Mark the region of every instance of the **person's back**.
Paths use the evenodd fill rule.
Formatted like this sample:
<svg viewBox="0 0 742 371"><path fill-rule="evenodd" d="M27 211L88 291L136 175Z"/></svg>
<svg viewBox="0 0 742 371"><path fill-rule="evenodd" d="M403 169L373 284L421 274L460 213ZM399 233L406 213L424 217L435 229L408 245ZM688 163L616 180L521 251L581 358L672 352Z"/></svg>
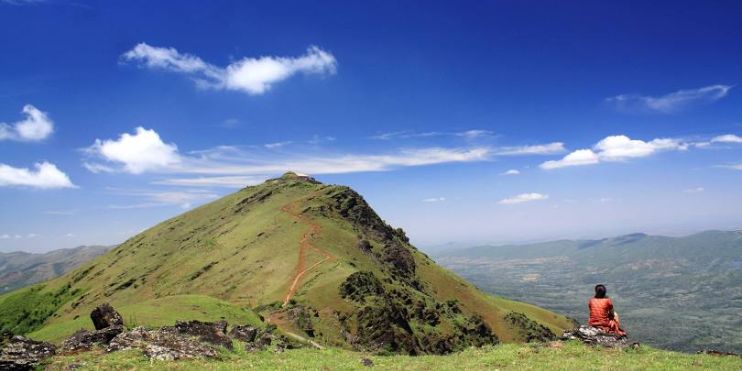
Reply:
<svg viewBox="0 0 742 371"><path fill-rule="evenodd" d="M620 328L620 321L618 315L614 310L612 300L605 295L607 291L605 285L597 285L595 288L595 296L589 300L588 304L589 310L589 318L588 325L599 328L607 332L614 333L620 336L624 336L627 334Z"/></svg>
<svg viewBox="0 0 742 371"><path fill-rule="evenodd" d="M594 297L589 300L588 306L589 308L589 319L588 324L592 326L597 327L608 326L612 318L613 304L610 298L598 298Z"/></svg>

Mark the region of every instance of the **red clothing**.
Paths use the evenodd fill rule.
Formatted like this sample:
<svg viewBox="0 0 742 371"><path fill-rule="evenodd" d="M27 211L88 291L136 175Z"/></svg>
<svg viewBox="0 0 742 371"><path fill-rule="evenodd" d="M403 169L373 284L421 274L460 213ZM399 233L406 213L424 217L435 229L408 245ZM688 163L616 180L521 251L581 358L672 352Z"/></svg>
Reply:
<svg viewBox="0 0 742 371"><path fill-rule="evenodd" d="M590 313L588 325L602 329L607 332L614 333L622 336L627 334L620 328L620 323L617 315L614 315L612 299L605 297L607 298L590 298L588 305Z"/></svg>

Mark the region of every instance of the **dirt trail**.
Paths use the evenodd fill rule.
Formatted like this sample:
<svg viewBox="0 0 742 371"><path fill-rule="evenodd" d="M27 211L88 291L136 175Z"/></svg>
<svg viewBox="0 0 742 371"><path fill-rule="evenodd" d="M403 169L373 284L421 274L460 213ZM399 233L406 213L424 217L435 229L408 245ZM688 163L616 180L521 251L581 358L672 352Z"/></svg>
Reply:
<svg viewBox="0 0 742 371"><path fill-rule="evenodd" d="M321 226L302 215L297 211L298 201L296 201L283 206L281 209L292 217L298 222L308 225L308 229L303 235L299 243L299 257L291 285L285 297L283 306L287 305L291 298L296 292L299 286L301 280L305 274L325 262L335 260L335 257L327 251L313 245L310 241L321 232ZM324 258L305 269L307 251L312 251L324 257Z"/></svg>

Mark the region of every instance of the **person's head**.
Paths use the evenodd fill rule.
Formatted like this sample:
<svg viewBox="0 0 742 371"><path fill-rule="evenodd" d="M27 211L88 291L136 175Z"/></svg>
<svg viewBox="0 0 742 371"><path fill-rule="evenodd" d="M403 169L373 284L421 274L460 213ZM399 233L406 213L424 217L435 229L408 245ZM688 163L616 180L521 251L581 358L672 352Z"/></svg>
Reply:
<svg viewBox="0 0 742 371"><path fill-rule="evenodd" d="M607 289L606 288L603 284L599 284L595 286L595 298L605 298L606 296Z"/></svg>

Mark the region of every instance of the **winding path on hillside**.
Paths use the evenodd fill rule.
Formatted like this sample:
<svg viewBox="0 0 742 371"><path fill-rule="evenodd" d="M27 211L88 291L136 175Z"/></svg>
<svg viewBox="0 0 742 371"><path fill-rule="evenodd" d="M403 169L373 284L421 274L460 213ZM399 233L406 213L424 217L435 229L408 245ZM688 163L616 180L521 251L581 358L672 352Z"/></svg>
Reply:
<svg viewBox="0 0 742 371"><path fill-rule="evenodd" d="M298 222L307 225L308 229L303 235L299 242L299 257L291 285L284 299L283 306L286 306L297 290L304 275L308 272L314 269L325 262L335 260L334 256L325 250L318 247L312 244L311 240L321 232L321 227L318 223L314 222L309 218L301 214L298 210L298 200L282 206L281 210L289 215ZM306 268L306 258L307 252L312 250L318 254L322 255L323 259Z"/></svg>

